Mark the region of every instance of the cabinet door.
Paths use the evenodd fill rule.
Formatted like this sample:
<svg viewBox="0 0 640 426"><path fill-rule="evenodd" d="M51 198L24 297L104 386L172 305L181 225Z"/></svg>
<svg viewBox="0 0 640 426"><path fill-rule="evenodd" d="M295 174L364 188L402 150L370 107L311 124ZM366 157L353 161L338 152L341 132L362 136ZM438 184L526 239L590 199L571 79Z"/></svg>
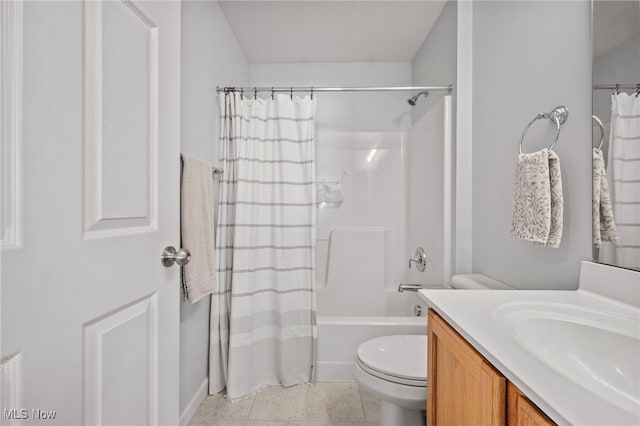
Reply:
<svg viewBox="0 0 640 426"><path fill-rule="evenodd" d="M526 397L516 386L511 383L508 383L508 392L507 423L508 426L550 426L555 424Z"/></svg>
<svg viewBox="0 0 640 426"><path fill-rule="evenodd" d="M506 417L506 379L485 360L475 349L438 315L430 308L428 316L428 383L427 422L428 426L471 425L505 425Z"/></svg>

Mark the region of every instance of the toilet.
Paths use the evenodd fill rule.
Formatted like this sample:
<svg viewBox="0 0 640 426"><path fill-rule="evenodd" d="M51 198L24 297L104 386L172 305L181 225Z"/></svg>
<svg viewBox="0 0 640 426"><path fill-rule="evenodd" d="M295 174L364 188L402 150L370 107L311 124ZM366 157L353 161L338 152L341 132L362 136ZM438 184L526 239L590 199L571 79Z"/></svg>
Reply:
<svg viewBox="0 0 640 426"><path fill-rule="evenodd" d="M425 425L426 416L427 382L427 335L390 335L367 340L358 347L354 369L354 377L361 387L381 400L380 426L416 426ZM450 288L471 290L506 289L513 288L480 274L452 276Z"/></svg>
<svg viewBox="0 0 640 426"><path fill-rule="evenodd" d="M427 393L427 335L392 335L372 339L360 345L357 351L354 376L361 387L381 400L380 421L381 426L397 426L424 425Z"/></svg>

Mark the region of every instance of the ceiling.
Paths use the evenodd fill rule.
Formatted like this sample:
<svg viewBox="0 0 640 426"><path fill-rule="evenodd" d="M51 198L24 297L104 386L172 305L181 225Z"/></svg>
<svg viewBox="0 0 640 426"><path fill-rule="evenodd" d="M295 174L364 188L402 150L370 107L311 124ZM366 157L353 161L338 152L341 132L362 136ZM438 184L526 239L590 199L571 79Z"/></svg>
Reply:
<svg viewBox="0 0 640 426"><path fill-rule="evenodd" d="M365 62L369 61L410 62L433 26L446 3L444 0L430 1L237 1L220 1L222 8L250 63L333 62Z"/></svg>
<svg viewBox="0 0 640 426"><path fill-rule="evenodd" d="M594 2L593 15L593 56L597 57L620 45L636 36L640 35L640 1L613 1L598 1Z"/></svg>

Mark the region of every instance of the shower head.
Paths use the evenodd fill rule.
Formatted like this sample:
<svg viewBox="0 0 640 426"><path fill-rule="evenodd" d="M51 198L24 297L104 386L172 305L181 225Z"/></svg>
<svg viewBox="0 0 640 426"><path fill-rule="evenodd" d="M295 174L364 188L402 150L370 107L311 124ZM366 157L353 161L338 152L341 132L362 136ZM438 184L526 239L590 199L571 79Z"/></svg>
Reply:
<svg viewBox="0 0 640 426"><path fill-rule="evenodd" d="M407 100L408 104L412 106L415 106L419 97L423 94L426 98L429 94L429 92L425 90L426 91L422 91L408 99Z"/></svg>

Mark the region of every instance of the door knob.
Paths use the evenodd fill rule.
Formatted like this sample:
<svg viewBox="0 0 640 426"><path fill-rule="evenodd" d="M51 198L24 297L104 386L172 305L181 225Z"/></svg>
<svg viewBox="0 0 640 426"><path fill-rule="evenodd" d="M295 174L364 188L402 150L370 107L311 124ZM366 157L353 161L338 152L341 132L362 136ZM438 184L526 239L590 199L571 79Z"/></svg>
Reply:
<svg viewBox="0 0 640 426"><path fill-rule="evenodd" d="M161 255L161 262L164 267L169 267L176 263L181 266L188 264L191 258L191 254L189 250L182 248L176 251L176 249L172 246L166 246Z"/></svg>

